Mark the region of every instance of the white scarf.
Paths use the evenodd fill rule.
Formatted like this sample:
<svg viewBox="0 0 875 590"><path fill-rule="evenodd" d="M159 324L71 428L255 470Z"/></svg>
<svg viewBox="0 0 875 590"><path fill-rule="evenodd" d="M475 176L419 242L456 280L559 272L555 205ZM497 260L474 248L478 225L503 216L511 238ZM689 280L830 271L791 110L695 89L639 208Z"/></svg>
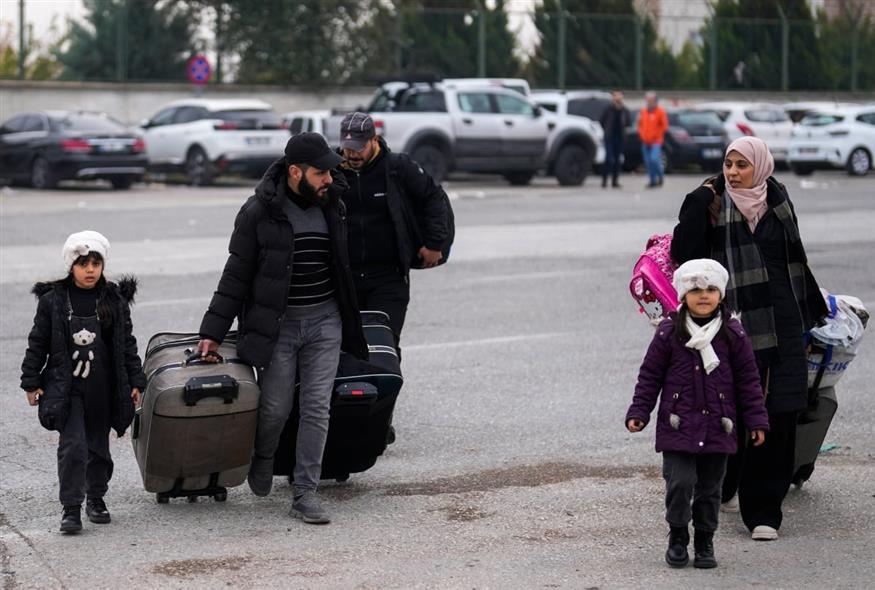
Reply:
<svg viewBox="0 0 875 590"><path fill-rule="evenodd" d="M715 369L719 366L720 362L711 344L711 342L722 326L722 319L720 315L715 318L703 326L700 326L694 322L693 318L688 314L686 320L686 327L691 336L685 346L689 348L693 348L699 351L706 374L710 374Z"/></svg>

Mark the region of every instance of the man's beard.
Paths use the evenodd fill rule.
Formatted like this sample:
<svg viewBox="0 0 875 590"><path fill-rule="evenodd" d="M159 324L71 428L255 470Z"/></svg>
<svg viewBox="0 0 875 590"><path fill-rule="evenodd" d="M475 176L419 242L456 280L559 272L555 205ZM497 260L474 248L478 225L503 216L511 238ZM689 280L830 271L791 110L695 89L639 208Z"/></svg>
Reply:
<svg viewBox="0 0 875 590"><path fill-rule="evenodd" d="M327 189L326 192L326 196L320 196L316 188L308 182L308 181L303 175L299 184L298 189L300 194L308 204L317 206L324 209L327 205Z"/></svg>

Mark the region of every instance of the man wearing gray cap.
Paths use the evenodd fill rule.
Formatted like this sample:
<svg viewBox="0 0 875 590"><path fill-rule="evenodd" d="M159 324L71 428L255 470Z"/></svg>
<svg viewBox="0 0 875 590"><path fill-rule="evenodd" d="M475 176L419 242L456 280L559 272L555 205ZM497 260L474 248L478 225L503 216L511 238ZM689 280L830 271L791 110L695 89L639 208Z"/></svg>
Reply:
<svg viewBox="0 0 875 590"><path fill-rule="evenodd" d="M284 156L273 163L237 215L229 246L229 256L217 288L201 323L198 350L207 360L217 360L214 354L234 321L238 317L238 357L257 368L261 392L254 452L248 476L249 487L257 496L267 496L272 488L274 456L283 428L293 408L296 377L300 378L299 406L300 411L293 476L294 494L291 515L315 525L331 522L316 495L328 427L330 401L341 349L366 360L368 354L349 268L345 221L341 213L340 193L331 172L342 160L318 133L302 133L289 139ZM336 173L344 189L343 177Z"/></svg>
<svg viewBox="0 0 875 590"><path fill-rule="evenodd" d="M449 201L443 189L415 162L407 154L391 152L383 138L377 135L373 119L365 113L354 112L346 115L340 126L340 147L345 160L340 168L351 188L343 196L347 209L349 226L348 239L350 261L359 305L362 310L377 310L387 313L397 346L400 338L410 298L409 273L411 268L433 268L446 260L453 237L453 217ZM390 429L388 441L394 440L394 430Z"/></svg>

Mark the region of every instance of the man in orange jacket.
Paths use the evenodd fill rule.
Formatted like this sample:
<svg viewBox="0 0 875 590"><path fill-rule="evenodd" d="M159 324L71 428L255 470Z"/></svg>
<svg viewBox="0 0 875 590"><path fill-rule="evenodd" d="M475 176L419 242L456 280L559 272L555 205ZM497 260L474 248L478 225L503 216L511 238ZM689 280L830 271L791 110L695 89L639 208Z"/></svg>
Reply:
<svg viewBox="0 0 875 590"><path fill-rule="evenodd" d="M663 184L663 172L661 157L661 151L665 133L668 129L668 120L665 110L657 104L656 92L650 91L645 94L646 106L640 110L638 122L638 130L642 147L643 161L649 176L648 188L656 187Z"/></svg>

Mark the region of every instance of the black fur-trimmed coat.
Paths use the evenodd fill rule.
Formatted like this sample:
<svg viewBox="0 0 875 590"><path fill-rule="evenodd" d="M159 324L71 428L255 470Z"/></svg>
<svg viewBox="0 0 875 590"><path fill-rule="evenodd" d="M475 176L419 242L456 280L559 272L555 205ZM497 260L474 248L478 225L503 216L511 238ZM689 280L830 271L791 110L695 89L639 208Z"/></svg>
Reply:
<svg viewBox="0 0 875 590"><path fill-rule="evenodd" d="M46 428L62 431L69 411L69 398L72 386L72 338L70 326L72 311L67 287L69 278L56 281L36 283L31 292L39 299L34 324L28 337L28 345L22 365L21 388L30 391L40 388L44 391L40 401L40 421ZM133 420L134 406L131 397L131 388L145 389L146 379L137 350L137 343L132 331L130 310L137 288L137 279L124 275L117 283L106 281L94 288L100 289L98 299L112 308L112 322L107 326L102 326L103 335L112 358L112 373L109 378L114 388L112 400L112 427L121 437Z"/></svg>

